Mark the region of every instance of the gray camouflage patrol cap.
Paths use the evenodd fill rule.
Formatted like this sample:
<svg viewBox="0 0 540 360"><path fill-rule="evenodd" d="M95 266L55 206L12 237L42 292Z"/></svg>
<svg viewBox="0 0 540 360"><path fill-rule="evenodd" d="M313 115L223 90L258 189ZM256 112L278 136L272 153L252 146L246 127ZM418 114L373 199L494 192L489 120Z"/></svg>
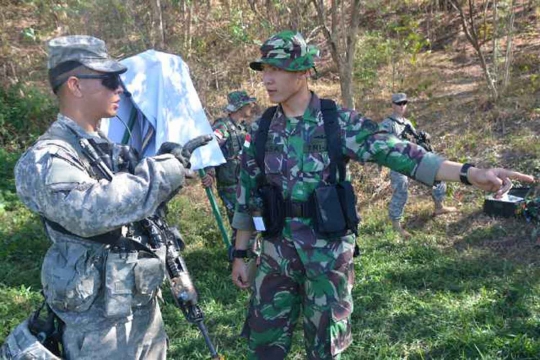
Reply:
<svg viewBox="0 0 540 360"><path fill-rule="evenodd" d="M314 59L318 54L318 50L315 46L307 45L304 39L300 33L287 30L274 35L264 42L260 49L261 53L261 57L257 60L249 64L250 68L257 71L262 71L262 65L267 64L288 71L299 71L308 70L314 67Z"/></svg>
<svg viewBox="0 0 540 360"><path fill-rule="evenodd" d="M251 103L256 101L256 97L249 97L246 91L241 90L239 91L233 91L227 95L228 103L225 109L228 112L236 112L244 106Z"/></svg>
<svg viewBox="0 0 540 360"><path fill-rule="evenodd" d="M57 68L60 65L69 62L77 62L92 70L108 73L114 73L119 74L123 73L127 70L126 66L111 58L108 54L105 42L92 36L80 35L74 35L55 38L48 42L48 48L49 52L48 61L48 70Z"/></svg>
<svg viewBox="0 0 540 360"><path fill-rule="evenodd" d="M391 99L392 103L398 103L404 101L408 101L407 99L407 95L404 93L394 93L396 94L392 94Z"/></svg>

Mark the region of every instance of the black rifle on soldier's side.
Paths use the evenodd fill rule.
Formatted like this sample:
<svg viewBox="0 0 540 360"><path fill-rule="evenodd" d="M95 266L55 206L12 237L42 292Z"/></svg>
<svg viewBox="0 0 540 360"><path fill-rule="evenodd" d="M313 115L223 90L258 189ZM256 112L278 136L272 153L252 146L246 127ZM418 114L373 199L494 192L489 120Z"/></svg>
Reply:
<svg viewBox="0 0 540 360"><path fill-rule="evenodd" d="M170 227L165 220L166 216L166 207L162 206L156 211L156 215L145 219L140 222L150 235L150 243L153 249L159 250L160 247L165 246L166 254L166 269L171 291L176 305L182 312L189 323L197 325L210 351L212 358L217 360L222 359L218 354L210 338L206 327L204 323L204 314L198 303L198 295L184 260L180 253L184 248L184 244L180 233L176 227Z"/></svg>
<svg viewBox="0 0 540 360"><path fill-rule="evenodd" d="M421 131L418 132L408 123L402 133L402 137L407 140L415 143L423 148L429 152L433 152L433 148L431 144L431 136L427 132Z"/></svg>

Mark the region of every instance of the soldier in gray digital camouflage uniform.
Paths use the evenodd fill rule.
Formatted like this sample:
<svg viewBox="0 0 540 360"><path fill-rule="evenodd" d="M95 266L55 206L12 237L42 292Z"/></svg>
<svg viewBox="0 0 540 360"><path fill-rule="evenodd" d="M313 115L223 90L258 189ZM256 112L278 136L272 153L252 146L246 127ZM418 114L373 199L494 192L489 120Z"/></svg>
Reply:
<svg viewBox="0 0 540 360"><path fill-rule="evenodd" d="M392 197L389 204L388 213L394 229L405 239L410 238L411 234L402 227L401 221L406 203L408 199L408 177L396 171L391 171L390 176L391 184L393 191ZM416 132L416 130L412 123L405 117L408 101L406 93L396 93L391 96L392 106L393 113L380 124L381 129L391 133L401 139L412 140L410 136L405 130L408 125ZM443 205L443 202L446 195L446 183L441 181L432 187L432 197L435 207L433 215L439 215L456 211L456 208Z"/></svg>
<svg viewBox="0 0 540 360"><path fill-rule="evenodd" d="M271 102L278 105L272 116L264 148L263 164L266 178L260 179L261 170L257 162L257 137L261 119L257 120L244 144L237 197L238 203L232 225L237 229L232 276L235 286L244 289L249 288L247 265L243 258L253 229L263 229L259 215L264 211L259 200L259 185L269 186L277 192L276 201L282 198L286 209L283 227L275 235L263 239L259 265L252 288L252 295L243 333L248 338L248 359L261 359L276 360L284 359L290 350L293 331L301 313L303 314L304 343L308 359L337 359L353 340L351 332L351 314L353 310L352 288L354 283L353 255L355 238L351 231L342 236L321 236L315 231L312 211L307 204L314 191L327 183L330 175L330 162L321 108L322 100L308 88L308 79L317 51L306 43L301 34L291 31L283 31L269 38L261 47L261 58L249 64L251 68L262 73L262 79ZM379 129L377 124L355 112L337 106L337 116L340 132L339 147L342 157L361 162L374 162L401 172L430 186L437 180L462 181L488 191L496 191L498 197L511 186L510 177L533 182L532 177L502 169L482 169L449 161Z"/></svg>
<svg viewBox="0 0 540 360"><path fill-rule="evenodd" d="M24 204L41 216L52 244L44 258L41 276L43 290L47 303L64 323L64 328L62 341L66 359L80 360L93 359L166 359L167 339L158 303L159 288L164 278L163 254L133 250L127 247L134 242L144 246L149 239L133 223L152 215L158 206L172 197L183 186L189 159L174 151L132 163L133 153L112 144L98 131L100 119L114 117L118 109L122 87L119 75L127 70L125 66L110 58L103 40L88 36L67 36L53 39L48 44L49 55L48 62L50 84L59 101L59 113L56 120L45 133L22 155L15 168L17 193ZM111 181L102 175L102 168L89 160L88 146L97 152L114 174Z"/></svg>

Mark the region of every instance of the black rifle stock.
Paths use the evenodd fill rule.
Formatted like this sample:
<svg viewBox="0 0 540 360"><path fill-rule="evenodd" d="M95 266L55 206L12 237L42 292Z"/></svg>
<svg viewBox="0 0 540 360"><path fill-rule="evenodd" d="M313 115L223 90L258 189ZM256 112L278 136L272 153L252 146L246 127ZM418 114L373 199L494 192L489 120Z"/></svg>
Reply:
<svg viewBox="0 0 540 360"><path fill-rule="evenodd" d="M429 152L432 152L433 150L431 143L431 136L427 133L423 131L418 132L413 129L413 127L408 124L404 128L402 135L406 140L411 140Z"/></svg>

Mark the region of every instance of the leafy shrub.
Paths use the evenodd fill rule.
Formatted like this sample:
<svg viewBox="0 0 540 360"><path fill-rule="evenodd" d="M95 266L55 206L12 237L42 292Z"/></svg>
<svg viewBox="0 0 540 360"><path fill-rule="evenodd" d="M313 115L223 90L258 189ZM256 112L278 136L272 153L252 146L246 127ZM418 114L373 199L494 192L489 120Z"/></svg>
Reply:
<svg viewBox="0 0 540 360"><path fill-rule="evenodd" d="M43 132L53 120L57 111L57 108L52 98L36 89L21 84L17 84L6 89L0 89L0 147L11 152L22 151Z"/></svg>

